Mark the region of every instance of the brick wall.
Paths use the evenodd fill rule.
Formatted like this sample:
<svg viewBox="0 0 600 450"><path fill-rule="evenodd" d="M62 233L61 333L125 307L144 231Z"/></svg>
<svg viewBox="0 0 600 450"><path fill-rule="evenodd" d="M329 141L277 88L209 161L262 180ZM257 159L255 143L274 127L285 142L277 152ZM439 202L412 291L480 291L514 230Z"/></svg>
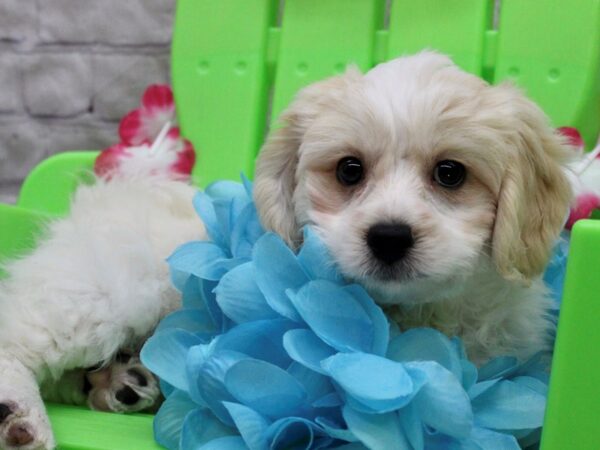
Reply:
<svg viewBox="0 0 600 450"><path fill-rule="evenodd" d="M143 89L149 84L169 82L169 56L174 0L0 0L0 201L13 201L21 181L36 163L54 153L67 150L100 149L116 142L118 120L137 105Z"/></svg>

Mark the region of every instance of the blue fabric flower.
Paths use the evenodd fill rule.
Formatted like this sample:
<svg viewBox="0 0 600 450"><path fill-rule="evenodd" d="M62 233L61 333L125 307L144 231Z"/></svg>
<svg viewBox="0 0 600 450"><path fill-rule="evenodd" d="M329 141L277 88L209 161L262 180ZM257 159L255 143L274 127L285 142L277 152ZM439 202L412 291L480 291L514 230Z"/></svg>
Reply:
<svg viewBox="0 0 600 450"><path fill-rule="evenodd" d="M304 232L304 243L297 255L276 235L262 231L251 196L251 186L222 181L195 197L195 207L205 224L211 241L185 244L169 258L175 285L182 291L183 308L166 317L141 351L144 364L160 377L166 399L155 419L155 439L169 449L246 449L255 450L340 448L348 450L371 449L519 449L518 441L529 444L539 439L547 388L547 361L541 354L521 365L513 357L497 358L478 369L469 361L459 338L451 339L432 329L397 330L361 286L349 284L340 276L319 237L307 227Z"/></svg>

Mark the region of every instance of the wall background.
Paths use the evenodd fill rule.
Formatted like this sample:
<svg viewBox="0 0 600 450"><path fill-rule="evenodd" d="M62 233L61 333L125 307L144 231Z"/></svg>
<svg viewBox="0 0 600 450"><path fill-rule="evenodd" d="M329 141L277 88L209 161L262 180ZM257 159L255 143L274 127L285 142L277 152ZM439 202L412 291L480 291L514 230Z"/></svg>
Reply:
<svg viewBox="0 0 600 450"><path fill-rule="evenodd" d="M37 162L52 154L67 150L102 149L118 141L117 128L119 119L137 106L144 88L151 83L169 82L169 53L175 0L0 0L0 202L13 202L23 178Z"/></svg>

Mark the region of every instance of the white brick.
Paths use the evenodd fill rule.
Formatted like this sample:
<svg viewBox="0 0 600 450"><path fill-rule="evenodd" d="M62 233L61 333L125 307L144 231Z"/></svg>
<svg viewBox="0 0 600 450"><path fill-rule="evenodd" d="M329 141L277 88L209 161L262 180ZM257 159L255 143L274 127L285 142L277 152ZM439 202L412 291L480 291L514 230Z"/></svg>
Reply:
<svg viewBox="0 0 600 450"><path fill-rule="evenodd" d="M33 123L10 123L6 124L0 124L0 179L3 182L11 182L18 181L24 178L35 165L45 157L44 141L38 127Z"/></svg>
<svg viewBox="0 0 600 450"><path fill-rule="evenodd" d="M34 0L0 0L0 39L12 41L22 41L34 33L36 17L35 15L36 11Z"/></svg>
<svg viewBox="0 0 600 450"><path fill-rule="evenodd" d="M102 150L119 141L118 135L117 124L110 124L90 122L86 124L48 124L44 135L46 140L46 153L49 155L65 151L80 150Z"/></svg>
<svg viewBox="0 0 600 450"><path fill-rule="evenodd" d="M100 118L111 120L119 120L129 111L138 107L143 93L146 87L151 84L168 82L169 61L167 55L154 56L126 55L95 55L93 59L94 85L93 112Z"/></svg>
<svg viewBox="0 0 600 450"><path fill-rule="evenodd" d="M175 0L41 0L40 6L39 36L43 42L122 44L136 45L153 44L168 44L171 36L172 19Z"/></svg>
<svg viewBox="0 0 600 450"><path fill-rule="evenodd" d="M89 110L91 105L92 85L91 58L85 54L71 53L69 54L39 54L26 56L24 66L24 99L27 110L34 116L53 116L66 117L78 115Z"/></svg>
<svg viewBox="0 0 600 450"><path fill-rule="evenodd" d="M20 59L15 55L8 53L0 53L0 113L14 113L21 110L21 100L20 96L21 92L20 81Z"/></svg>

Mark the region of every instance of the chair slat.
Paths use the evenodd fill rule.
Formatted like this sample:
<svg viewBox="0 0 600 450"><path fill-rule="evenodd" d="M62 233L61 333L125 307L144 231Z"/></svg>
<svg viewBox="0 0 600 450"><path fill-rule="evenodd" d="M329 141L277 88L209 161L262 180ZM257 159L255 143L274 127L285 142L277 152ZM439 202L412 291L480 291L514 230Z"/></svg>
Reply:
<svg viewBox="0 0 600 450"><path fill-rule="evenodd" d="M600 91L600 0L579 0L568 2L561 0L503 0L501 12L495 78L496 82L509 78L524 88L530 97L541 105L556 126L574 126L580 129L589 148L595 142L600 126L600 103L597 96Z"/></svg>
<svg viewBox="0 0 600 450"><path fill-rule="evenodd" d="M344 71L347 63L355 63L363 70L369 69L374 64L374 42L376 29L382 26L384 1L377 0L287 0L284 11L276 74L272 118L276 118L300 88L310 83Z"/></svg>
<svg viewBox="0 0 600 450"><path fill-rule="evenodd" d="M240 172L251 174L256 153L264 137L265 121L268 98L268 79L266 59L268 44L268 30L275 20L278 4L277 0L178 0L172 51L172 74L174 90L182 134L193 142L197 152L197 162L194 174L195 183L204 186L213 180L227 178L238 180Z"/></svg>
<svg viewBox="0 0 600 450"><path fill-rule="evenodd" d="M598 277L598 255L600 255L600 223L597 219L577 222L573 230L567 271L552 365L549 394L541 445L541 450L597 450L600 445L600 430L598 426L600 415L600 326L600 306L598 294L600 290L600 277Z"/></svg>
<svg viewBox="0 0 600 450"><path fill-rule="evenodd" d="M491 21L492 3L488 0L394 0L390 15L389 35L387 57L389 59L405 54L411 54L426 49L436 50L449 55L461 68L477 75L481 75L484 49L484 34Z"/></svg>
<svg viewBox="0 0 600 450"><path fill-rule="evenodd" d="M12 259L23 255L35 247L36 240L43 228L43 224L51 218L41 213L31 211L18 207L10 205L0 204L0 238L0 278L5 276L2 264Z"/></svg>

